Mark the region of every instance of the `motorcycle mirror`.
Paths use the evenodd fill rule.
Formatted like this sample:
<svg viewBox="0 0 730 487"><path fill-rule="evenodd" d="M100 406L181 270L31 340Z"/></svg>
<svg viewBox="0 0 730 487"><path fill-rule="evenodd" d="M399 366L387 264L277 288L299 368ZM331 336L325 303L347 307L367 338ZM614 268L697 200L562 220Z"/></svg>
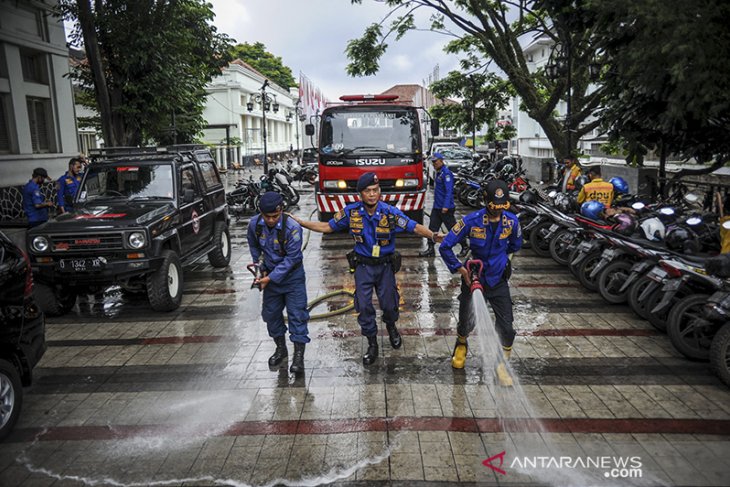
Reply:
<svg viewBox="0 0 730 487"><path fill-rule="evenodd" d="M726 220L728 221L724 221L722 224L723 229L730 230L730 220Z"/></svg>
<svg viewBox="0 0 730 487"><path fill-rule="evenodd" d="M700 224L702 221L702 219L696 216L694 216L687 219L686 222L688 225L693 226Z"/></svg>
<svg viewBox="0 0 730 487"><path fill-rule="evenodd" d="M667 207L663 207L665 208L661 208L659 211L660 214L669 216L674 215L675 212L673 208Z"/></svg>
<svg viewBox="0 0 730 487"><path fill-rule="evenodd" d="M644 209L646 205L642 202L636 202L632 204L632 208L637 211L640 210Z"/></svg>
<svg viewBox="0 0 730 487"><path fill-rule="evenodd" d="M313 124L306 124L305 127L305 133L307 136L311 136L315 135L315 129Z"/></svg>

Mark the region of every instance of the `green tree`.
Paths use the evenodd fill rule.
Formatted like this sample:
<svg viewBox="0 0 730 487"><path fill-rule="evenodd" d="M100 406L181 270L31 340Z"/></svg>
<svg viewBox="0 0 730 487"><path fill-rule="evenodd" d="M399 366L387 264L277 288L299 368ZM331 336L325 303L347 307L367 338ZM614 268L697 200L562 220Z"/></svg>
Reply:
<svg viewBox="0 0 730 487"><path fill-rule="evenodd" d="M477 128L487 124L494 125L497 119L498 111L506 107L513 92L509 83L492 73L475 73L467 75L457 71L452 71L444 78L432 84L430 88L436 98L443 99L454 97L464 98L462 104L441 104L431 107L431 115L439 119L444 127L457 129L469 134Z"/></svg>
<svg viewBox="0 0 730 487"><path fill-rule="evenodd" d="M108 146L130 145L135 146L152 141L161 143L178 142L191 142L204 126L202 115L206 96L204 87L228 61L229 37L218 33L212 22L214 15L210 5L203 0L95 0L92 5L91 0L60 0L59 7L61 15L76 24L70 38L72 46L85 48L86 61L72 68L72 77L88 95L80 99L95 102L91 107L97 110L104 139Z"/></svg>
<svg viewBox="0 0 730 487"><path fill-rule="evenodd" d="M493 63L503 71L515 91L520 96L525 112L540 124L559 158L573 153L578 139L599 126L599 121L590 118L598 107L601 99L601 89L589 90L589 66L596 53L591 32L590 18L584 10L584 0L524 0L518 1L476 0L371 0L387 4L393 9L381 22L367 27L362 38L349 41L346 51L350 61L346 71L353 76L372 75L378 71L380 59L387 50L387 40L393 35L397 41L411 30L417 29L416 16L417 10L431 12L429 30L456 38L445 48L448 53L465 55L464 69L486 63ZM542 70L532 71L523 51L521 40L543 38L554 44L570 49L572 118L564 122L556 116L555 110L558 102L566 98L568 85L568 71L563 71L554 79L547 78ZM353 4L363 0L351 0Z"/></svg>
<svg viewBox="0 0 730 487"><path fill-rule="evenodd" d="M727 27L727 20L730 16L730 3L720 0L700 0L693 2L678 0L649 0L642 2L627 0L593 0L590 7L595 15L594 32L605 55L606 64L602 73L602 82L605 87L602 116L604 125L613 140L623 140L630 151L629 158L647 148L659 152L662 176L668 153L674 153L703 162L716 158L714 164L698 171L686 170L677 176L692 172L710 172L723 165L730 151L730 70L726 67L730 55L730 31Z"/></svg>
<svg viewBox="0 0 730 487"><path fill-rule="evenodd" d="M244 43L233 46L230 51L232 58L241 60L247 63L257 70L271 81L284 88L289 88L297 85L290 68L284 65L282 59L268 52L264 44L260 42L253 43L255 44Z"/></svg>

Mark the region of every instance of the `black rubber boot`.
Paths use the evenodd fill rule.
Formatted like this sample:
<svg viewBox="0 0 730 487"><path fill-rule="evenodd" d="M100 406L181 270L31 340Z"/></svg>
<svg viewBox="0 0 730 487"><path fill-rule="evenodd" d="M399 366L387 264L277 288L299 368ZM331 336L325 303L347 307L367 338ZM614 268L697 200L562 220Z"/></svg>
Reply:
<svg viewBox="0 0 730 487"><path fill-rule="evenodd" d="M363 357L363 364L368 365L372 364L378 357L378 339L377 334L373 336L368 336L368 348L366 353Z"/></svg>
<svg viewBox="0 0 730 487"><path fill-rule="evenodd" d="M433 257L435 256L434 243L430 241L427 242L428 248L420 252L419 253L418 255L422 257Z"/></svg>
<svg viewBox="0 0 730 487"><path fill-rule="evenodd" d="M286 336L281 336L279 337L275 337L274 340L276 344L276 349L273 355L268 359L269 366L276 366L280 364L288 355L286 344Z"/></svg>
<svg viewBox="0 0 730 487"><path fill-rule="evenodd" d="M306 344L302 343L294 342L294 353L292 363L290 367L290 372L296 375L298 375L304 372L304 355Z"/></svg>
<svg viewBox="0 0 730 487"><path fill-rule="evenodd" d="M393 324L386 324L386 328L388 332L391 346L395 349L399 349L402 345L402 341L401 336L394 322Z"/></svg>

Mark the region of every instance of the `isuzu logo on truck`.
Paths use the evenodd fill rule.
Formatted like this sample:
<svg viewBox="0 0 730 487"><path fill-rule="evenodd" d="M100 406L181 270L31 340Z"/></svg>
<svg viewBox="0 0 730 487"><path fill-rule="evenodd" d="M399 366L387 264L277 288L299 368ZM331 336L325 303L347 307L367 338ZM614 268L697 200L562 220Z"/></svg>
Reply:
<svg viewBox="0 0 730 487"><path fill-rule="evenodd" d="M356 161L356 165L361 166L384 165L386 161L382 158L364 158L362 159L357 159Z"/></svg>

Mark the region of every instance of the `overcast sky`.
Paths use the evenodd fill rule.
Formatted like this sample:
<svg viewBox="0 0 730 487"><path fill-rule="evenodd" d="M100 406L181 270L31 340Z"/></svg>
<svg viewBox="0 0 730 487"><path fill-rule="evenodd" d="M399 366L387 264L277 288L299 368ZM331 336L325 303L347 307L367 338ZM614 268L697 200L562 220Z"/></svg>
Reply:
<svg viewBox="0 0 730 487"><path fill-rule="evenodd" d="M432 32L411 32L399 42L391 41L387 52L381 60L381 70L374 76L353 78L347 75L345 69L348 62L345 53L347 42L361 36L367 26L382 19L389 9L374 1L366 0L360 5L351 5L350 0L209 0L213 5L216 17L214 22L219 31L226 33L240 43L262 42L270 53L281 57L284 64L290 67L297 82L300 70L332 101L344 94L379 93L396 84L421 84L439 63L442 78L451 70L458 69L458 60L441 50L450 38Z"/></svg>

